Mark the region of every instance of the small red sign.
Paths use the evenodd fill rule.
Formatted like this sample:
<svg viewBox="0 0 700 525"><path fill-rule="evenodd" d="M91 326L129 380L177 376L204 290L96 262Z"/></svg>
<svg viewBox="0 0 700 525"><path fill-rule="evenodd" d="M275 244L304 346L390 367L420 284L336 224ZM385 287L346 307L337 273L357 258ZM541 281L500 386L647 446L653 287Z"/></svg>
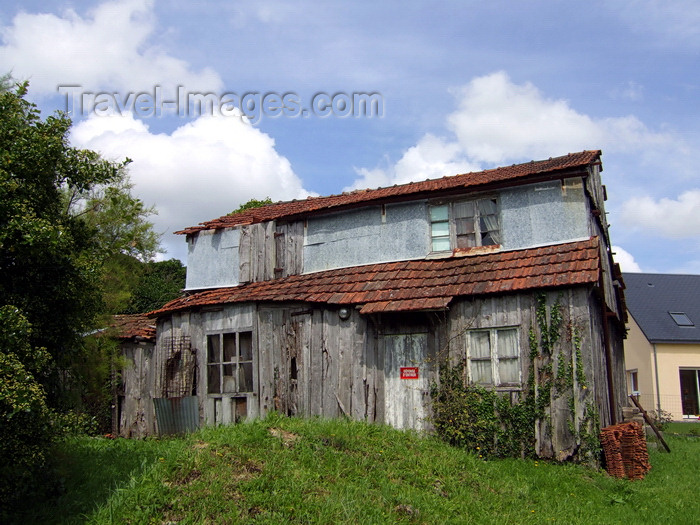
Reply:
<svg viewBox="0 0 700 525"><path fill-rule="evenodd" d="M419 367L400 367L400 379L419 379Z"/></svg>

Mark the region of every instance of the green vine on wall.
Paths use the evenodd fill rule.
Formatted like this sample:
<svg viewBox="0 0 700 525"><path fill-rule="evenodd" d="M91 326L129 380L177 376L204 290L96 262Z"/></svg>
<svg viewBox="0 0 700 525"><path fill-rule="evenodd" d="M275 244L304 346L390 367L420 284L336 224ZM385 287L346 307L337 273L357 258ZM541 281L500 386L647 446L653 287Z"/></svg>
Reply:
<svg viewBox="0 0 700 525"><path fill-rule="evenodd" d="M597 411L593 403L588 402L577 426L575 391L588 388L583 365L581 331L576 327L568 327L572 345L573 362L558 345L565 325L559 298L549 308L545 293L538 293L535 298L536 304L535 315L536 327L531 327L528 334L529 364L526 387L523 392L497 392L465 381L467 365L465 358L451 367L446 361L440 366L440 384L433 383L431 390L433 405L433 421L437 435L451 444L472 450L481 457L536 457L536 428L542 422L548 425L548 408L554 400L568 394L567 405L569 409L568 429L579 443L579 459L588 459L599 451ZM552 361L556 361L556 371Z"/></svg>

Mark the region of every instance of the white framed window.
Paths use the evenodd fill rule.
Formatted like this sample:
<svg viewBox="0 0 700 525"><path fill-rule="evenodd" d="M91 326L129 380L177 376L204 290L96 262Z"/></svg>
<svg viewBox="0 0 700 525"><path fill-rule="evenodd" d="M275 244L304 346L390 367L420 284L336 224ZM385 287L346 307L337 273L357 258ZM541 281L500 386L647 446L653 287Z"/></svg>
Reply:
<svg viewBox="0 0 700 525"><path fill-rule="evenodd" d="M630 370L626 373L628 373L628 389L631 395L640 395L639 387L638 374L638 370L634 370Z"/></svg>
<svg viewBox="0 0 700 525"><path fill-rule="evenodd" d="M500 244L500 229L498 200L494 197L485 197L483 198L431 205L430 210L431 234L431 251L435 252L448 251L454 249L467 249L480 246L491 246Z"/></svg>
<svg viewBox="0 0 700 525"><path fill-rule="evenodd" d="M241 331L237 332L217 333L207 335L207 393L212 394L235 393L249 393L254 392L253 344L252 331Z"/></svg>
<svg viewBox="0 0 700 525"><path fill-rule="evenodd" d="M519 337L517 328L491 328L493 329L472 330L467 333L467 344L468 378L470 382L486 386L520 386L522 382L521 373Z"/></svg>

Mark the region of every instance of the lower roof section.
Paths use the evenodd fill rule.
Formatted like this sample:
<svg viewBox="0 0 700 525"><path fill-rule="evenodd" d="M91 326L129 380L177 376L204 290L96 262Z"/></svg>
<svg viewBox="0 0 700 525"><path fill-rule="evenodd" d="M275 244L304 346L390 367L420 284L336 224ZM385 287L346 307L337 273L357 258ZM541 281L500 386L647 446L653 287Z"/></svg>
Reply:
<svg viewBox="0 0 700 525"><path fill-rule="evenodd" d="M323 303L358 307L361 313L372 313L445 309L454 297L493 294L537 289L598 283L601 267L598 237L585 240L527 249L496 252L470 256L406 261L366 265L291 276L278 279L204 291L177 299L150 313L151 318L175 312L209 306L245 302L298 302Z"/></svg>

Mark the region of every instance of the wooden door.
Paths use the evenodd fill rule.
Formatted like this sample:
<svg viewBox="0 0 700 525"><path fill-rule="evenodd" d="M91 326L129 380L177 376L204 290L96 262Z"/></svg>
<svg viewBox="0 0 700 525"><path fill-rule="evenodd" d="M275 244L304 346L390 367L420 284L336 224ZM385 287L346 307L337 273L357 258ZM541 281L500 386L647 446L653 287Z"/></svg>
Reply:
<svg viewBox="0 0 700 525"><path fill-rule="evenodd" d="M421 430L425 428L426 404L429 393L428 374L426 359L427 355L428 333L411 333L409 334L394 334L382 336L384 355L384 395L385 401L384 406L385 422L397 428Z"/></svg>

